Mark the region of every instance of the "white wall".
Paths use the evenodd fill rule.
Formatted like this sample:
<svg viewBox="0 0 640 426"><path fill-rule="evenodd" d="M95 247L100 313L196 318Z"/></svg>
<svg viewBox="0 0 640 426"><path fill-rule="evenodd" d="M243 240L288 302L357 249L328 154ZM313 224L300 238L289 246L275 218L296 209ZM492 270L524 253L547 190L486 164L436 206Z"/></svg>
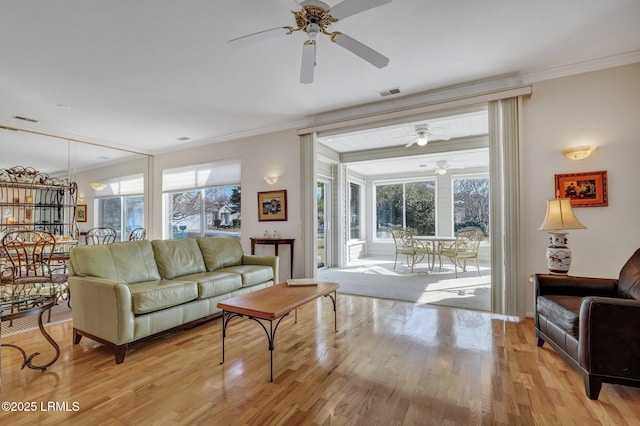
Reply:
<svg viewBox="0 0 640 426"><path fill-rule="evenodd" d="M164 169L209 162L225 159L240 158L242 171L242 243L245 253L250 253L250 237L261 237L266 229L270 232L277 231L282 238L295 238L298 245L294 245L294 274L303 270L300 216L300 192L299 139L295 131L291 130L221 143L154 156L154 181L152 217L152 232L151 239L162 239L162 173ZM288 220L275 222L258 222L257 192L287 189ZM289 247L280 245L279 249L280 261L280 281L290 276ZM273 254L273 246L256 246L256 254ZM281 176L276 185L268 185L262 178L273 175Z"/></svg>
<svg viewBox="0 0 640 426"><path fill-rule="evenodd" d="M529 274L547 271L544 251L548 244L548 234L537 230L545 216L545 200L554 198L554 174L607 170L609 181L609 207L574 209L576 216L589 229L572 231L568 237L568 244L574 254L570 275L617 277L621 266L640 245L640 223L638 219L640 208L640 98L640 63L627 66L546 81L534 84L532 96L523 102L524 136L523 156L524 226L525 232L521 248L525 256L524 268L522 281L525 311L531 313L533 308L533 288L526 278ZM562 155L561 151L569 146L597 144L598 148L587 160L572 161Z"/></svg>

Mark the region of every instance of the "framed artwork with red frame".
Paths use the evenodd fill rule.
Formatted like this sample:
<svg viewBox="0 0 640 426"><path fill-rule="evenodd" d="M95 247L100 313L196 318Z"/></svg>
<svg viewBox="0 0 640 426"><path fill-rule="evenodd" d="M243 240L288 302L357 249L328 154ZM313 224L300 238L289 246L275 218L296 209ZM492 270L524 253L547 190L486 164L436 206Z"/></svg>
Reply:
<svg viewBox="0 0 640 426"><path fill-rule="evenodd" d="M555 174L555 192L557 197L562 198L569 198L573 208L582 207L601 207L608 206L607 171L596 171L592 172L587 172L563 174Z"/></svg>

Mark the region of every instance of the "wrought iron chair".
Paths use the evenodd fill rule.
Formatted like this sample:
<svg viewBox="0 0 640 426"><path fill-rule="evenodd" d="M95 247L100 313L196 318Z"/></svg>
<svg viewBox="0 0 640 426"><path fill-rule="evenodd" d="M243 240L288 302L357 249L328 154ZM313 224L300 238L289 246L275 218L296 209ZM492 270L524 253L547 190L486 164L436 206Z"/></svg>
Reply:
<svg viewBox="0 0 640 426"><path fill-rule="evenodd" d="M430 247L422 242L418 241L413 238L413 231L409 229L396 229L391 231L392 236L395 244L395 251L394 270L396 266L398 255L405 255L407 258L407 263L411 268L411 272L413 272L416 263L420 263L424 258L427 255L431 253Z"/></svg>
<svg viewBox="0 0 640 426"><path fill-rule="evenodd" d="M146 229L141 227L140 228L136 228L132 230L129 236L129 241L145 240L146 236Z"/></svg>
<svg viewBox="0 0 640 426"><path fill-rule="evenodd" d="M449 258L454 266L456 279L458 276L457 271L460 267L465 273L468 259L474 259L478 272L479 276L481 276L478 260L478 253L479 247L483 234L480 229L473 227L469 227L460 230L456 235L456 240L450 245L442 247L439 252L440 260L440 271L442 267L442 256Z"/></svg>
<svg viewBox="0 0 640 426"><path fill-rule="evenodd" d="M91 229L87 231L86 236L86 241L87 245L100 245L109 244L115 242L117 234L114 228L106 227L97 227Z"/></svg>
<svg viewBox="0 0 640 426"><path fill-rule="evenodd" d="M2 239L2 247L10 264L3 271L2 279L3 285L3 294L14 299L24 298L32 300L36 296L55 296L59 299L64 294L68 294L68 274L54 274L51 265L51 257L55 250L56 241L53 235L45 231L25 230L9 232ZM49 322L51 318L51 311L49 311Z"/></svg>

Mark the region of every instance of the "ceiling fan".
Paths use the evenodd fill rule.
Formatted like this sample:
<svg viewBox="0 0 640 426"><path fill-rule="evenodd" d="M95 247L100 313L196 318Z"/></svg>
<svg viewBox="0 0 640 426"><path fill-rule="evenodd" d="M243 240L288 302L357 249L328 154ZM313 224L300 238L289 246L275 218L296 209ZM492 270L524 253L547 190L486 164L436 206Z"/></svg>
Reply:
<svg viewBox="0 0 640 426"><path fill-rule="evenodd" d="M306 32L308 39L303 46L300 82L306 84L313 82L314 70L316 63L316 39L319 33L327 35L331 41L341 46L375 66L382 69L388 64L389 59L376 51L356 40L338 31L330 32L330 28L333 23L353 15L391 2L393 0L345 0L332 7L319 0L305 0L298 4L302 9L298 11L292 11L295 18L296 28L291 26L277 27L229 40L229 44L233 46L242 46L254 41L262 40L285 33L287 35L297 31Z"/></svg>
<svg viewBox="0 0 640 426"><path fill-rule="evenodd" d="M435 133L431 132L437 128L432 128L427 124L417 124L415 127L415 131L414 138L411 142L406 145L406 147L410 147L415 144L419 146L426 146L429 140L429 136L435 136L442 140L449 140L450 136Z"/></svg>

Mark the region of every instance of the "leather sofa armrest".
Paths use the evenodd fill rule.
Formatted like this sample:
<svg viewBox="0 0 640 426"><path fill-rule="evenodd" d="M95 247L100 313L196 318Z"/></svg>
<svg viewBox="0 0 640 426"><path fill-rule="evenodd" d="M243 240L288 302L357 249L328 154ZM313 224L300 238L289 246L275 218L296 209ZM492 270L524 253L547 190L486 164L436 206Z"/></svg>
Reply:
<svg viewBox="0 0 640 426"><path fill-rule="evenodd" d="M535 297L543 295L557 295L590 296L617 297L617 279L605 278L582 277L563 275L541 274L534 274Z"/></svg>
<svg viewBox="0 0 640 426"><path fill-rule="evenodd" d="M277 283L279 280L279 256L267 256L247 255L243 255L242 260L242 264L247 265L259 265L268 266L273 269L274 283Z"/></svg>
<svg viewBox="0 0 640 426"><path fill-rule="evenodd" d="M582 300L580 307L578 363L587 371L593 374L600 374L624 377L640 378L640 339L638 339L638 330L640 330L640 301L631 299L600 297L587 297Z"/></svg>
<svg viewBox="0 0 640 426"><path fill-rule="evenodd" d="M134 315L133 311L131 293L128 285L120 281L93 277L76 277L69 278L73 308L72 311L74 327L115 344L122 344L132 341L134 336Z"/></svg>

